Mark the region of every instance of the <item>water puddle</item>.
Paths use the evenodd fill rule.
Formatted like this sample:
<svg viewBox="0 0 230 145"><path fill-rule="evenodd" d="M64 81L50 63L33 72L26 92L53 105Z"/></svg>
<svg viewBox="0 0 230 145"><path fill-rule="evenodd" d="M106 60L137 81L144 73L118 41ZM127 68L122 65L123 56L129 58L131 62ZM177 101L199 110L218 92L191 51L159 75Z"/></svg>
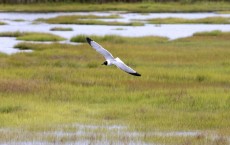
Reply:
<svg viewBox="0 0 230 145"><path fill-rule="evenodd" d="M158 36L167 37L171 40L179 38L192 36L196 32L217 30L224 31L230 31L230 26L227 24L224 25L220 24L161 24L163 25L146 24L143 26L117 26L95 25L79 25L55 24L35 23L34 20L41 18L50 18L58 16L69 15L95 15L102 16L117 15L121 18L113 19L104 19L104 21L132 22L137 20L142 22L147 19L154 18L164 18L171 17L191 19L220 16L223 17L230 17L230 14L204 13L155 13L143 14L135 13L113 12L71 12L63 13L65 12L49 13L20 13L0 12L0 21L8 23L5 25L0 25L0 32L13 32L17 31L28 32L40 32L56 34L65 38L68 40L72 37L78 35L84 34L85 35L116 35L132 37L151 36ZM19 42L15 39L9 38L0 38L1 45L0 46L0 51L8 54L18 52L12 47ZM72 28L74 31L52 31L50 29L55 27L64 27Z"/></svg>
<svg viewBox="0 0 230 145"><path fill-rule="evenodd" d="M0 129L0 134L2 133L10 137L0 141L1 144L18 144L16 145L25 144L33 145L38 144L42 145L45 144L73 144L77 145L88 144L117 144L138 145L140 144L145 145L151 144L152 145L159 145L159 143L147 142L143 139L147 136L150 137L194 137L204 134L200 131L180 131L162 132L158 131L152 132L144 132L130 131L126 126L116 125L102 125L104 126L96 125L74 124L69 125L64 125L55 127L55 130L47 131L31 131L31 132L24 130L4 129Z"/></svg>

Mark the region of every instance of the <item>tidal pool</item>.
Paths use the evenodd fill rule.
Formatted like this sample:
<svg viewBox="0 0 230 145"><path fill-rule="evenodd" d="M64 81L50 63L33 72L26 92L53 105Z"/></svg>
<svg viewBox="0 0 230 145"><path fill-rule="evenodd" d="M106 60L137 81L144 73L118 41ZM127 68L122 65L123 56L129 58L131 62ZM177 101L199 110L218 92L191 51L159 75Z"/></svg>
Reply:
<svg viewBox="0 0 230 145"><path fill-rule="evenodd" d="M69 12L65 13L61 12L53 13L22 13L0 12L0 21L8 23L5 25L0 25L0 32L13 32L17 31L30 32L39 32L50 33L62 36L69 40L71 37L82 34L89 35L116 35L132 37L151 36L158 36L167 37L171 40L184 37L188 37L192 35L197 32L218 30L223 31L230 31L230 25L226 24L165 24L159 25L149 24L145 23L144 19L157 18L163 18L172 17L192 19L210 17L218 16L225 17L230 17L230 14L204 13L154 13L144 14L134 13L116 12L113 11L109 12ZM115 15L119 15L121 18L113 19L106 19L103 21L114 21L123 22L140 21L146 24L143 26L114 26L98 25L94 25L56 24L52 24L40 23L33 21L39 18L50 18L58 16L69 15L91 15L89 14L102 16ZM0 52L11 54L19 51L12 47L19 42L15 39L10 38L6 37L0 37ZM50 29L54 27L64 27L72 28L74 31L51 31Z"/></svg>

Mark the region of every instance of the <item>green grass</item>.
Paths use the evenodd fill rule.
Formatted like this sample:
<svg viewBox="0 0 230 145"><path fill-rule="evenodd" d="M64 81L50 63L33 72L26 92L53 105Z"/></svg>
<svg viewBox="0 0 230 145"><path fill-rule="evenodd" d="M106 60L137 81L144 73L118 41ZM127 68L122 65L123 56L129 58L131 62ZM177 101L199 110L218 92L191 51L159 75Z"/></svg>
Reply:
<svg viewBox="0 0 230 145"><path fill-rule="evenodd" d="M24 22L26 20L22 19L15 19L12 21L19 22Z"/></svg>
<svg viewBox="0 0 230 145"><path fill-rule="evenodd" d="M219 12L216 13L223 14L230 14L230 11L221 11Z"/></svg>
<svg viewBox="0 0 230 145"><path fill-rule="evenodd" d="M228 36L230 33L230 32L223 32L219 30L213 30L215 31L207 32L198 32L193 35L196 36L217 36L228 37Z"/></svg>
<svg viewBox="0 0 230 145"><path fill-rule="evenodd" d="M73 29L71 28L67 28L59 27L55 27L50 29L52 31L73 31Z"/></svg>
<svg viewBox="0 0 230 145"><path fill-rule="evenodd" d="M2 37L18 37L26 34L24 33L26 32L15 31L17 32L1 32L0 35Z"/></svg>
<svg viewBox="0 0 230 145"><path fill-rule="evenodd" d="M106 35L102 37L100 36L99 36L94 35L90 36L90 38L96 41L101 42L108 42L119 43L123 43L125 41L122 37L115 35ZM86 37L89 37L86 35L79 35L72 37L70 41L73 42L86 42Z"/></svg>
<svg viewBox="0 0 230 145"><path fill-rule="evenodd" d="M117 28L113 30L119 30L120 31L125 30L125 28Z"/></svg>
<svg viewBox="0 0 230 145"><path fill-rule="evenodd" d="M41 18L39 18L35 21L44 21L50 23L73 23L80 19L82 20L83 19L112 19L119 18L119 16L117 15L102 16L92 15L66 15L64 16L59 16L52 18L47 19Z"/></svg>
<svg viewBox="0 0 230 145"><path fill-rule="evenodd" d="M17 31L15 32L2 32L0 33L0 37L15 37L18 39L16 40L32 41L59 41L64 40L66 39L59 36L47 33L31 32L23 32Z"/></svg>
<svg viewBox="0 0 230 145"><path fill-rule="evenodd" d="M105 16L87 15L69 15L65 16L59 16L52 18L45 19L41 18L40 18L35 21L41 22L45 22L51 24L75 24L92 25L110 25L133 26L140 26L144 25L143 23L139 22L131 22L127 23L123 22L111 21L107 22L102 20L97 20L100 19L110 19L119 18L119 16L115 15Z"/></svg>
<svg viewBox="0 0 230 145"><path fill-rule="evenodd" d="M150 12L212 12L219 11L217 12L225 11L229 11L230 7L229 2L204 2L184 3L176 2L157 3L144 2L140 3L114 3L98 4L76 3L46 3L30 4L24 5L26 4L1 4L0 6L0 10L4 11L8 11L31 12L55 12L60 11L64 12L81 11L122 11L137 12L141 12L145 13Z"/></svg>
<svg viewBox="0 0 230 145"><path fill-rule="evenodd" d="M128 130L146 133L146 135L138 139L151 143L159 142L161 144L217 144L219 143L228 144L228 141L223 137L230 136L229 128L230 124L230 88L230 56L230 51L229 46L230 32L223 33L214 31L209 33L205 32L196 34L192 37L169 41L165 38L157 37L147 37L133 38L113 36L100 37L96 36L91 37L112 53L114 57L118 56L127 64L143 75L139 77L132 76L123 72L115 67L103 66L99 65L105 60L102 56L96 52L85 42L81 45L53 44L41 44L25 43L19 44L23 47L34 50L32 53L19 53L11 55L0 55L0 65L1 69L0 74L0 128L18 128L33 133L37 131L49 131L58 129L60 125L66 125L74 123L79 123L93 125L113 124L127 126ZM219 137L214 139L204 137L198 135L194 137L161 137L153 136L147 133L158 131L196 131L212 132ZM7 133L10 138L17 136L17 134ZM70 140L75 138L68 136L62 139ZM34 137L27 135L25 141ZM60 140L51 137L51 142ZM84 42L83 37L78 40ZM8 137L2 137L2 141ZM96 139L101 140L99 135ZM114 38L120 41L113 41ZM96 131L95 136L99 134Z"/></svg>
<svg viewBox="0 0 230 145"><path fill-rule="evenodd" d="M5 22L1 22L0 20L0 25L6 25L6 23Z"/></svg>
<svg viewBox="0 0 230 145"><path fill-rule="evenodd" d="M157 18L146 20L150 22L148 23L155 24L181 24L179 23L186 24L200 24L198 23L207 24L230 24L230 18L218 17L210 17L198 19L191 19L175 18L170 17L168 18Z"/></svg>

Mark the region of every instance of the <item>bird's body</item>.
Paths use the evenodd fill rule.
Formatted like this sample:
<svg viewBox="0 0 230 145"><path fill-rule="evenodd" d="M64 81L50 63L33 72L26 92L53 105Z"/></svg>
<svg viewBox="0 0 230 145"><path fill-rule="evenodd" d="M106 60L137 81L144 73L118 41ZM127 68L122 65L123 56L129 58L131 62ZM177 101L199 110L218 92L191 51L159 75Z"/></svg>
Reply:
<svg viewBox="0 0 230 145"><path fill-rule="evenodd" d="M103 64L106 65L114 65L118 67L120 69L132 75L136 76L140 76L142 75L136 72L136 71L129 67L121 60L117 57L118 58L114 58L110 52L105 49L100 45L91 39L90 38L86 38L86 39L90 46L96 50L98 52L103 55L106 60Z"/></svg>

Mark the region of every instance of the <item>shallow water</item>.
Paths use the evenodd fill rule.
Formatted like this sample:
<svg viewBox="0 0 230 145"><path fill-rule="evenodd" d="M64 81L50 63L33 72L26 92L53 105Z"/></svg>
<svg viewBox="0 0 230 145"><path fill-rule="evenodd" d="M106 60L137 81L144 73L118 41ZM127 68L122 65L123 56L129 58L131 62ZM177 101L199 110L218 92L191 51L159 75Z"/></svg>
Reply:
<svg viewBox="0 0 230 145"><path fill-rule="evenodd" d="M31 50L20 50L12 47L18 43L22 42L18 40L15 39L17 38L7 37L0 37L0 52L3 52L7 54L12 54L20 52L31 52Z"/></svg>
<svg viewBox="0 0 230 145"><path fill-rule="evenodd" d="M76 145L89 144L98 144L96 145L105 144L116 144L139 145L139 144L146 145L159 145L159 143L147 142L143 141L144 136L153 137L195 137L201 134L201 131L180 131L162 132L158 131L148 132L144 132L130 131L126 126L118 125L96 125L74 124L68 124L61 126L55 126L55 130L49 131L34 131L30 132L25 130L4 129L0 129L0 133L4 133L12 137L10 139L0 140L0 144L18 144L16 145L27 144L31 145L40 144L40 145L47 144L72 144Z"/></svg>
<svg viewBox="0 0 230 145"><path fill-rule="evenodd" d="M3 145L13 144L14 145L25 145L23 144L32 145L38 145L61 144L65 145L69 144L74 145L85 145L92 144L96 145L107 144L115 144L138 145L163 145L158 142L148 141L144 139L148 138L162 138L163 140L168 138L177 137L183 139L193 138L197 138L201 137L207 140L211 140L214 142L220 139L224 140L228 142L230 141L229 136L222 136L214 132L208 131L201 131L197 130L191 131L152 131L140 132L133 130L129 130L127 126L121 125L102 125L80 124L68 124L53 126L54 128L49 131L32 131L20 129L0 128L0 134L4 134L4 137L0 137L0 144Z"/></svg>
<svg viewBox="0 0 230 145"><path fill-rule="evenodd" d="M73 36L82 34L89 35L116 35L133 37L148 36L158 36L167 37L171 40L183 37L187 37L192 35L197 32L206 31L218 30L225 31L230 31L230 25L212 24L161 24L163 25L146 24L143 26L116 26L94 25L80 25L52 24L38 23L34 23L34 20L41 18L50 18L62 15L87 15L91 14L95 15L106 16L113 14L119 15L122 18L114 19L107 19L103 21L116 21L127 22L139 20L139 21L144 22L143 20L151 18L161 18L172 17L192 19L199 18L211 17L216 16L226 17L230 17L230 14L203 13L156 13L142 14L134 13L112 12L74 12L62 13L64 12L56 13L14 13L2 12L0 15L0 21L8 23L5 25L0 25L0 32L5 32L12 31L10 32L19 31L23 31L42 32L55 34L67 38L68 40ZM0 38L0 52L11 54L19 51L12 47L19 42L15 39L11 38ZM51 31L49 30L54 27L69 27L73 29L73 31ZM20 20L22 21L15 21Z"/></svg>

